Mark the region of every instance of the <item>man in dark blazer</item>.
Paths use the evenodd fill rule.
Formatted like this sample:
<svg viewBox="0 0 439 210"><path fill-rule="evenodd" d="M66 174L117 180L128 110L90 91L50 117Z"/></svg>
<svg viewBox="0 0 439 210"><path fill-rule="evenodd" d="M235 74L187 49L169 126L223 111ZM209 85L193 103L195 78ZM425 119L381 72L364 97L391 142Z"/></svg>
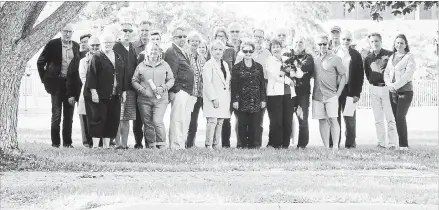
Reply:
<svg viewBox="0 0 439 210"><path fill-rule="evenodd" d="M352 41L352 35L349 31L345 31L341 32L340 27L334 26L331 31L332 37L332 49L335 54L341 57L343 65L347 69L346 80L346 84L344 89L342 93L339 98L339 107L338 120L341 130L341 115L345 108L347 97L352 97L355 104L359 101L362 89L364 78L363 61L360 53L356 50L351 47ZM356 115L355 111L353 116L344 116L345 125L346 129L346 137L345 148L356 148ZM330 137L330 147L334 146L333 145L333 141ZM340 144L341 138L341 134L337 146L341 145Z"/></svg>
<svg viewBox="0 0 439 210"><path fill-rule="evenodd" d="M61 38L53 39L47 43L38 59L37 64L38 72L47 92L51 95L52 110L51 129L51 134L52 146L58 148L60 145L60 130L61 114L63 114L63 128L62 132L63 142L63 146L69 148L73 148L71 135L72 131L72 124L73 120L74 106L69 103L66 88L67 73L69 68L76 68L76 72L79 65L79 44L71 40L73 29L72 25L68 25L61 30Z"/></svg>
<svg viewBox="0 0 439 210"><path fill-rule="evenodd" d="M169 99L171 102L172 107L171 112L169 130L170 149L184 149L191 117L191 113L196 102L197 98L193 96L194 74L194 70L190 62L186 47L187 39L187 33L185 29L180 27L178 27L172 32L173 40L172 46L166 51L164 59L170 66L175 78L174 86L169 91Z"/></svg>

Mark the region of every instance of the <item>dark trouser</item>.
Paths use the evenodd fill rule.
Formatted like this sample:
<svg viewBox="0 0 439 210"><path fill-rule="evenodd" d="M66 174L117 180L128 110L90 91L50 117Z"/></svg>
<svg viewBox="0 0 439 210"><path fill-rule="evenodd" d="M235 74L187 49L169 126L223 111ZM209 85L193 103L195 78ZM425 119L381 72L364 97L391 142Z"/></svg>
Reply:
<svg viewBox="0 0 439 210"><path fill-rule="evenodd" d="M197 100L194 106L194 108L191 114L191 119L188 131L188 134L186 142L186 148L190 148L194 146L195 144L195 140L197 131L198 123L198 118L200 110L203 106L203 98L201 97L197 97Z"/></svg>
<svg viewBox="0 0 439 210"><path fill-rule="evenodd" d="M299 132L297 148L305 148L309 142L309 126L308 122L309 112L310 98L310 94L305 95L297 96L296 95L296 100L294 106L294 111L296 114L298 119L299 125Z"/></svg>
<svg viewBox="0 0 439 210"><path fill-rule="evenodd" d="M68 99L66 93L66 79L60 81L61 85L59 90L55 93L51 95L52 112L51 123L51 137L52 145L59 146L61 141L60 136L60 132L61 114L63 118L62 136L63 140L63 146L67 146L72 144L72 136L71 138L72 130L73 117L74 111L74 107L68 103Z"/></svg>
<svg viewBox="0 0 439 210"><path fill-rule="evenodd" d="M229 119L224 119L222 129L222 147L225 148L229 148L230 146L231 128L231 121L230 123L231 118L227 118ZM237 129L238 131L238 120L236 117L235 129L237 141L237 148L240 148L241 146L241 141L238 134ZM233 116L233 111L232 114Z"/></svg>
<svg viewBox="0 0 439 210"><path fill-rule="evenodd" d="M413 91L407 91L403 92L400 92L396 93L390 92L390 99L392 108L395 118L397 130L399 138L399 146L402 147L408 147L408 140L407 127L406 116L407 114L413 98Z"/></svg>
<svg viewBox="0 0 439 210"><path fill-rule="evenodd" d="M82 138L83 145L86 146L90 147L92 144L92 139L89 134L88 127L87 119L86 115L80 114L79 115L79 119L81 128Z"/></svg>
<svg viewBox="0 0 439 210"><path fill-rule="evenodd" d="M288 148L290 143L290 138L292 130L293 105L296 97L292 98L290 94L287 95L275 96L268 96L267 107L268 115L270 120L269 141L267 146L271 146L275 148Z"/></svg>
<svg viewBox="0 0 439 210"><path fill-rule="evenodd" d="M237 111L235 109L235 113L238 119L238 135L241 140L241 148L260 148L262 143L262 136L260 130L260 126L261 116L263 114L262 109L260 112L252 113Z"/></svg>
<svg viewBox="0 0 439 210"><path fill-rule="evenodd" d="M117 134L120 120L121 103L120 102L119 96L114 96L110 99L99 99L99 103L94 103L90 98L85 98L85 104L87 115L88 125L90 136L94 138L115 138Z"/></svg>
<svg viewBox="0 0 439 210"><path fill-rule="evenodd" d="M144 133L142 129L143 127L143 123L141 119L142 119L139 109L139 108L136 103L136 120L133 121L133 131L135 139L135 148L139 147L143 147L142 142L142 138L144 137ZM145 136L145 147L148 147L146 138ZM137 96L136 94L136 98L137 100Z"/></svg>
<svg viewBox="0 0 439 210"><path fill-rule="evenodd" d="M356 111L355 111L353 116L352 117L348 116L343 116L345 123L345 134L346 138L345 147L347 148L352 147L356 147L356 140L355 142L356 134ZM341 130L341 116L346 104L346 100L348 91L348 86L346 85L342 92L341 96L339 97L338 118L337 118L340 128L340 132ZM332 135L330 135L329 141L329 145L332 149L333 145ZM339 137L338 144L338 148L341 142L341 132Z"/></svg>

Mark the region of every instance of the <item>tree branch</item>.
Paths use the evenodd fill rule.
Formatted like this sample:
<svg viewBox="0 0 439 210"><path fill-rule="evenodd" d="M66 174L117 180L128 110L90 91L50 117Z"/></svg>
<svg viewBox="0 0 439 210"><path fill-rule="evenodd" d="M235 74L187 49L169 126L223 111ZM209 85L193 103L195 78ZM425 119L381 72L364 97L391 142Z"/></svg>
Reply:
<svg viewBox="0 0 439 210"><path fill-rule="evenodd" d="M36 4L34 6L33 5L30 12L28 13L23 26L21 38L23 39L27 37L30 33L33 28L34 25L39 16L47 3L48 2L43 2L37 1L39 2L31 2Z"/></svg>

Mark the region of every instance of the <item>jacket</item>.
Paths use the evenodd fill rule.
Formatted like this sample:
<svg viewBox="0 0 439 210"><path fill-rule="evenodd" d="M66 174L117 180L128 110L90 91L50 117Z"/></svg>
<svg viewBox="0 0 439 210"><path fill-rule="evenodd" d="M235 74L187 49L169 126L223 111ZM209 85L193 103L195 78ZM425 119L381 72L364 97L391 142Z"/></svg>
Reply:
<svg viewBox="0 0 439 210"><path fill-rule="evenodd" d="M296 55L293 50L290 58L285 61L286 64L294 65L294 67L297 60L302 65L300 69L301 69L304 74L303 74L302 78L294 78L295 84L295 91L298 96L302 96L311 94L311 90L310 81L315 69L314 60L311 54L309 54L304 51L297 55ZM296 68L298 68L297 65Z"/></svg>
<svg viewBox="0 0 439 210"><path fill-rule="evenodd" d="M413 91L413 87L412 82L413 76L416 69L416 65L413 53L408 52L395 66L392 62L395 54L391 55L388 62L384 75L384 81L387 86L392 86L399 92L409 91ZM393 78L395 78L395 82L392 82Z"/></svg>
<svg viewBox="0 0 439 210"><path fill-rule="evenodd" d="M190 62L188 57L173 43L171 47L167 50L165 54L164 59L170 66L174 75L175 81L174 85L169 91L176 93L182 90L186 92L190 95L193 95L194 75L194 70Z"/></svg>
<svg viewBox="0 0 439 210"><path fill-rule="evenodd" d="M388 64L389 58L393 53L394 52L385 49L381 49L377 56L375 55L373 51L369 53L366 57L364 61L364 70L366 77L370 84L375 85L377 85L381 83L385 83L384 80L384 72ZM373 64L373 69L372 67Z"/></svg>
<svg viewBox="0 0 439 210"><path fill-rule="evenodd" d="M61 77L60 77L62 58L62 45L61 38L57 38L50 41L46 44L42 52L38 58L37 63L38 72L42 83L43 83L46 90L48 94L53 94L60 89L60 84ZM80 45L72 40L72 47L74 58L80 57L79 51ZM68 67L73 68L72 71L77 71L77 66L79 66L79 59L72 59ZM73 65L72 67L69 66Z"/></svg>
<svg viewBox="0 0 439 210"><path fill-rule="evenodd" d="M149 84L147 80L151 79L156 87L162 86L166 92L162 93L168 95L168 90L172 88L174 84L175 79L174 78L173 73L168 63L167 64L164 60L160 60L154 67L146 61L140 63L137 67L135 71L131 81L132 85L137 92L141 95L150 98L155 98L156 97L153 92L153 90Z"/></svg>
<svg viewBox="0 0 439 210"><path fill-rule="evenodd" d="M347 82L346 80L346 84L348 88L347 96L354 97L354 96L359 97L360 97L364 80L364 78L363 61L360 53L356 50L350 47L349 50L349 54L351 58L348 71L349 71L349 77Z"/></svg>
<svg viewBox="0 0 439 210"><path fill-rule="evenodd" d="M252 65L250 69L246 67L244 60L234 65L232 70L231 87L232 99L232 103L238 102L239 106L238 110L244 112L253 113L261 111L261 102L266 102L266 88L263 69L262 65L256 62L252 58Z"/></svg>
<svg viewBox="0 0 439 210"><path fill-rule="evenodd" d="M71 61L71 62L68 68L66 78L66 94L68 98L73 97L75 98L75 101L79 101L79 96L80 98L81 91L83 84L80 78L79 71L80 56L75 56Z"/></svg>
<svg viewBox="0 0 439 210"><path fill-rule="evenodd" d="M101 50L93 55L90 64L89 69L87 73L86 84L86 88L84 88L84 97L91 98L91 94L90 89L96 89L99 99L110 99L113 94L114 76L116 76L117 83L116 88L116 95L121 95L122 92L128 90L127 85L125 82L125 74L124 62L122 58L119 54L115 53L115 67L106 55Z"/></svg>
<svg viewBox="0 0 439 210"><path fill-rule="evenodd" d="M133 76L135 70L137 66L137 56L135 50L132 43L129 43L129 50L126 49L121 42L116 42L113 48L114 52L115 52L121 56L124 61L125 69L125 82L129 91L134 91L134 89L131 84L131 80Z"/></svg>
<svg viewBox="0 0 439 210"><path fill-rule="evenodd" d="M231 114L231 102L230 81L231 77L227 63L222 60L222 64L226 73L226 77L221 69L221 65L212 57L210 60L206 62L203 68L202 78L204 83L203 92L203 111L204 117L225 118L230 118ZM214 108L212 101L214 100L218 100L219 104L219 108Z"/></svg>

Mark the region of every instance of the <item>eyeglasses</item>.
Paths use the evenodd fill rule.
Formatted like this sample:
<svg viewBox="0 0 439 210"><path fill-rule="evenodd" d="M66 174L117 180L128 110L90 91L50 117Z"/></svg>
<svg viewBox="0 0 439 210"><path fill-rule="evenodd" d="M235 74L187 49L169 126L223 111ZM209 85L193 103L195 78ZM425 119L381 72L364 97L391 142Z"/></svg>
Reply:
<svg viewBox="0 0 439 210"><path fill-rule="evenodd" d="M73 33L73 31L71 30L64 30L61 32L66 33Z"/></svg>
<svg viewBox="0 0 439 210"><path fill-rule="evenodd" d="M234 30L230 31L230 33L239 33L241 31L237 30Z"/></svg>
<svg viewBox="0 0 439 210"><path fill-rule="evenodd" d="M286 37L286 34L279 34L276 36L280 37L281 36Z"/></svg>
<svg viewBox="0 0 439 210"><path fill-rule="evenodd" d="M343 38L342 40L346 41L344 40L348 41L351 41L351 39L349 38Z"/></svg>
<svg viewBox="0 0 439 210"><path fill-rule="evenodd" d="M99 47L101 45L99 44L92 44L89 46L94 47Z"/></svg>
<svg viewBox="0 0 439 210"><path fill-rule="evenodd" d="M327 46L327 43L318 43L318 46L323 46L321 45L326 46Z"/></svg>
<svg viewBox="0 0 439 210"><path fill-rule="evenodd" d="M243 50L241 51L245 54L250 53L254 53L254 50Z"/></svg>
<svg viewBox="0 0 439 210"><path fill-rule="evenodd" d="M187 38L187 36L185 35L181 35L179 36L174 36L174 38L180 38L178 39Z"/></svg>
<svg viewBox="0 0 439 210"><path fill-rule="evenodd" d="M122 31L125 33L129 32L130 33L134 32L133 31L132 29L123 29Z"/></svg>
<svg viewBox="0 0 439 210"><path fill-rule="evenodd" d="M141 32L149 32L149 30L145 29L141 29Z"/></svg>
<svg viewBox="0 0 439 210"><path fill-rule="evenodd" d="M265 38L262 36L254 35L254 38L261 39Z"/></svg>
<svg viewBox="0 0 439 210"><path fill-rule="evenodd" d="M225 38L225 36L223 35L217 35L216 38Z"/></svg>

